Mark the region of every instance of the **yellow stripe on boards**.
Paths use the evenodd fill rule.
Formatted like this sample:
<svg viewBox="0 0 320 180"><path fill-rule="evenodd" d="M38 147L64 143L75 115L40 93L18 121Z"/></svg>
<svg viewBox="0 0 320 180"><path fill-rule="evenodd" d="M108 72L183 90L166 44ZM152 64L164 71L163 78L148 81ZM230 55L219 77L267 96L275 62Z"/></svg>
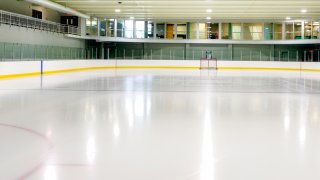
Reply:
<svg viewBox="0 0 320 180"><path fill-rule="evenodd" d="M21 78L26 77L37 76L41 74L40 72L35 72L31 73L17 74L16 74L0 75L0 79L6 79Z"/></svg>
<svg viewBox="0 0 320 180"><path fill-rule="evenodd" d="M116 66L118 67L112 66L103 66L99 67L95 67L81 68L76 68L60 70L49 71L42 73L45 74L52 74L63 73L74 72L90 70L94 70L109 69L199 69L199 67L185 66Z"/></svg>
<svg viewBox="0 0 320 180"><path fill-rule="evenodd" d="M81 71L94 70L109 69L116 69L116 67L114 66L103 66L99 67L95 67L79 68L66 69L60 70L56 70L44 72L42 73L47 75L50 74L56 74L61 73L76 72Z"/></svg>
<svg viewBox="0 0 320 180"><path fill-rule="evenodd" d="M300 71L300 69L296 68L271 68L255 67L218 67L218 70L268 70L277 71L281 70L290 71Z"/></svg>
<svg viewBox="0 0 320 180"><path fill-rule="evenodd" d="M122 69L199 69L199 67L197 66L117 66L117 68Z"/></svg>
<svg viewBox="0 0 320 180"><path fill-rule="evenodd" d="M320 72L320 69L301 69L301 71L306 72Z"/></svg>
<svg viewBox="0 0 320 180"><path fill-rule="evenodd" d="M83 71L92 70L115 69L199 69L199 67L197 66L116 66L99 66L97 67L87 67L77 68L67 69L48 71L43 73L43 74L48 75L53 74L66 73ZM288 68L274 68L254 67L218 67L218 70L262 70L283 71L293 71L314 72L320 72L320 69L308 69ZM14 74L0 75L0 79L4 79L21 78L26 77L37 76L41 74L40 72L31 72L33 73Z"/></svg>

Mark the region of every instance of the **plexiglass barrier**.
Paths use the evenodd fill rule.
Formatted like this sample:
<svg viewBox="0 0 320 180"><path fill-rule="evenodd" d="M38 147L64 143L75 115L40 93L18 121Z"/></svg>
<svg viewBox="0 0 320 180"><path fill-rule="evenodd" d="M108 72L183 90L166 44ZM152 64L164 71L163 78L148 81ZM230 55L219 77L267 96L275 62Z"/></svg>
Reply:
<svg viewBox="0 0 320 180"><path fill-rule="evenodd" d="M86 50L83 48L78 48L62 47L54 46L32 45L28 44L6 43L1 43L0 41L0 60L3 61L16 61L37 60L44 60L65 59L86 59L87 53L86 55Z"/></svg>
<svg viewBox="0 0 320 180"><path fill-rule="evenodd" d="M295 50L279 50L257 49L230 49L226 48L214 49L209 49L191 48L187 49L183 48L153 48L143 49L121 48L105 48L101 50L101 59L115 59L120 60L124 59L129 60L140 60L138 59L147 60L198 60L205 57L207 52L211 53L213 57L219 60L223 60L250 61L287 61L292 62L297 61L316 62L320 62L320 50L307 50L303 51ZM90 49L93 58L94 56L99 51L96 49Z"/></svg>
<svg viewBox="0 0 320 180"><path fill-rule="evenodd" d="M266 49L236 48L232 49L228 48L212 48L214 49L206 48L185 48L181 47L177 48L147 48L143 49L135 48L123 48L119 47L113 48L99 48L95 47L85 48L76 48L68 47L50 46L25 44L11 43L0 43L0 61L14 61L37 60L48 60L63 59L67 60L78 59L102 59L109 60L107 59L128 60L198 60L205 57L208 52L215 58L219 60L254 61L297 61L320 62L320 49L308 50L286 50L288 49L274 50Z"/></svg>

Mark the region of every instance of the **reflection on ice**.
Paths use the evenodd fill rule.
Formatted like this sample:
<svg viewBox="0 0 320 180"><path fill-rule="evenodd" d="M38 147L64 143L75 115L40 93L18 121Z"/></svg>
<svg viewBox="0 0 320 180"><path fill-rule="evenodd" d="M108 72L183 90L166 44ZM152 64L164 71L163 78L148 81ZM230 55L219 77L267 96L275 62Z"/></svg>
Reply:
<svg viewBox="0 0 320 180"><path fill-rule="evenodd" d="M203 107L205 112L204 113L203 133L202 146L202 156L200 174L201 180L214 180L214 165L213 146L212 121L213 119L211 115L211 108L213 108L211 105L209 97L207 97L206 102Z"/></svg>

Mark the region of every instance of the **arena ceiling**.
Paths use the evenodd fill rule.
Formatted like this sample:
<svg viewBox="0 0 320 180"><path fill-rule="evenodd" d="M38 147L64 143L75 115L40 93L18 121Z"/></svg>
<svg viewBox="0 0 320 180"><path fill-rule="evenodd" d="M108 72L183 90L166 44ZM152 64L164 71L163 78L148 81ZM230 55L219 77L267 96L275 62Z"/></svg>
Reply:
<svg viewBox="0 0 320 180"><path fill-rule="evenodd" d="M216 19L286 19L311 19L320 20L320 0L148 0L136 1L130 0L124 1L102 0L51 0L53 1L92 16L111 18L126 18L133 17L137 19L179 20L193 20Z"/></svg>

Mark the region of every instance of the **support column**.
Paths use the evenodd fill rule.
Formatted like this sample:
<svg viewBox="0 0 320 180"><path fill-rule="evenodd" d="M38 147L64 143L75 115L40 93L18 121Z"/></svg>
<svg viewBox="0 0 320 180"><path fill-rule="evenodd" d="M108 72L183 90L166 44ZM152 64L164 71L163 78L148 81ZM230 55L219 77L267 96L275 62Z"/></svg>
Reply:
<svg viewBox="0 0 320 180"><path fill-rule="evenodd" d="M137 38L136 33L136 20L133 20L133 33L132 31L133 35L133 38L136 39Z"/></svg>
<svg viewBox="0 0 320 180"><path fill-rule="evenodd" d="M232 23L228 23L228 39L233 39L232 33L233 29L232 27Z"/></svg>
<svg viewBox="0 0 320 180"><path fill-rule="evenodd" d="M196 23L196 39L200 39L199 25L199 23Z"/></svg>
<svg viewBox="0 0 320 180"><path fill-rule="evenodd" d="M148 38L148 21L145 21L144 28L145 32L144 30L144 38Z"/></svg>
<svg viewBox="0 0 320 180"><path fill-rule="evenodd" d="M177 39L177 23L175 23L174 26L174 39Z"/></svg>
<svg viewBox="0 0 320 180"><path fill-rule="evenodd" d="M114 37L118 37L118 32L117 23L117 19L114 19L114 29L115 33L114 31Z"/></svg>
<svg viewBox="0 0 320 180"><path fill-rule="evenodd" d="M228 51L230 55L230 60L233 60L233 45L232 44L228 44Z"/></svg>
<svg viewBox="0 0 320 180"><path fill-rule="evenodd" d="M187 60L188 56L187 56L190 49L190 45L191 44L187 43L185 45L184 58L184 60Z"/></svg>
<svg viewBox="0 0 320 180"><path fill-rule="evenodd" d="M240 36L241 40L244 40L244 23L241 23L241 32Z"/></svg>
<svg viewBox="0 0 320 180"><path fill-rule="evenodd" d="M154 33L153 31L154 37L152 38L156 39L157 37L157 24L158 23L154 22Z"/></svg>
<svg viewBox="0 0 320 180"><path fill-rule="evenodd" d="M101 42L100 45L100 55L101 53L100 59L105 59L105 52L104 47L104 43Z"/></svg>
<svg viewBox="0 0 320 180"><path fill-rule="evenodd" d="M285 40L285 35L286 37L285 30L285 23L283 21L282 26L282 40Z"/></svg>
<svg viewBox="0 0 320 180"><path fill-rule="evenodd" d="M302 40L305 39L305 35L304 37L305 31L305 22L303 21L301 21L301 38Z"/></svg>
<svg viewBox="0 0 320 180"><path fill-rule="evenodd" d="M144 42L143 44L142 53L142 59L145 59L145 50L146 46Z"/></svg>
<svg viewBox="0 0 320 180"><path fill-rule="evenodd" d="M263 23L262 26L262 40L266 40L265 37L265 23Z"/></svg>
<svg viewBox="0 0 320 180"><path fill-rule="evenodd" d="M219 26L219 40L223 39L222 38L222 23L220 21Z"/></svg>
<svg viewBox="0 0 320 180"><path fill-rule="evenodd" d="M167 23L164 23L164 39L167 39Z"/></svg>
<svg viewBox="0 0 320 180"><path fill-rule="evenodd" d="M270 61L274 61L275 59L274 60L275 49L275 45L270 45Z"/></svg>
<svg viewBox="0 0 320 180"><path fill-rule="evenodd" d="M81 30L81 36L85 36L86 34L86 19L84 18L80 18Z"/></svg>
<svg viewBox="0 0 320 180"><path fill-rule="evenodd" d="M98 33L97 31L97 36L100 37L100 27L101 29L100 24L100 18L97 18L97 29Z"/></svg>
<svg viewBox="0 0 320 180"><path fill-rule="evenodd" d="M187 22L186 27L186 39L190 39L190 22Z"/></svg>

